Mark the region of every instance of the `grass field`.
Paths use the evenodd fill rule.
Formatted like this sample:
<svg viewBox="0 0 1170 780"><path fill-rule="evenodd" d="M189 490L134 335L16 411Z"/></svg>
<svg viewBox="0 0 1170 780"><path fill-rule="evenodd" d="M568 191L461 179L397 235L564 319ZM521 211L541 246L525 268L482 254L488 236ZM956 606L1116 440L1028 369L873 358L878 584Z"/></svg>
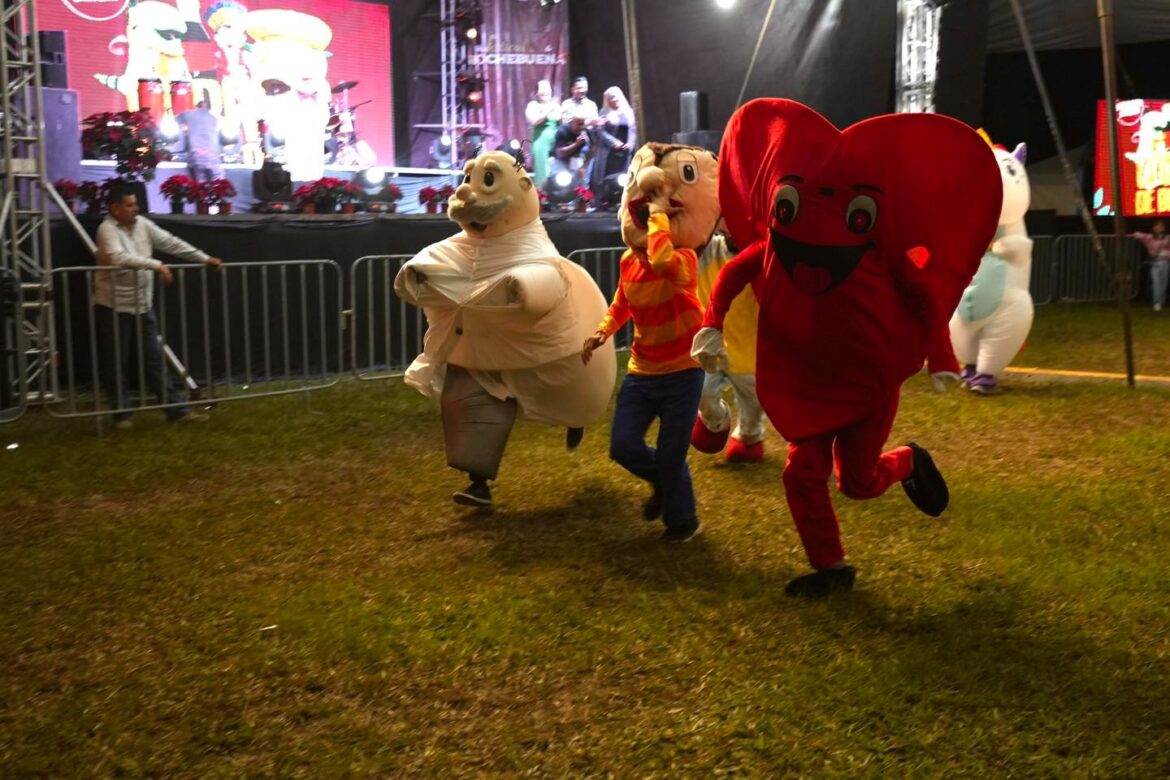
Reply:
<svg viewBox="0 0 1170 780"><path fill-rule="evenodd" d="M437 409L397 382L343 384L315 395L223 404L203 426L168 426L158 413L140 415L135 430L98 438L93 422L52 420L37 411L1 429L0 482L0 665L0 777L472 776L1167 777L1170 761L1170 386L1012 378L1003 397L934 396L921 375L908 382L892 441L913 438L930 448L951 483L952 507L940 520L918 515L898 488L876 501L837 500L859 585L854 592L811 604L787 599L782 586L806 567L781 490L782 443L772 432L766 463L738 468L692 452L703 535L687 546L664 546L637 514L647 491L606 459L608 421L589 430L579 451L565 453L562 432L522 423L509 444L491 515L467 512L449 502L462 478L444 466ZM1108 307L1041 308L1022 365L1120 371L1120 320ZM1170 317L1137 311L1139 372L1170 374Z"/></svg>

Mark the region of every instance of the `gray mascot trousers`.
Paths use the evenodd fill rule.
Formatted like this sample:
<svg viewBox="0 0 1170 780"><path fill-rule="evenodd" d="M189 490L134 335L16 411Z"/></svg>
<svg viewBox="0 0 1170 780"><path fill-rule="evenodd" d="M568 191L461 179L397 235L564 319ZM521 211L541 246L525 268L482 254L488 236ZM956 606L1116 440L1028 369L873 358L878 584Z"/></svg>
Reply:
<svg viewBox="0 0 1170 780"><path fill-rule="evenodd" d="M496 480L499 464L517 414L517 402L512 398L502 401L492 396L481 387L464 368L448 363L441 398L441 411L448 466L468 473L473 480Z"/></svg>

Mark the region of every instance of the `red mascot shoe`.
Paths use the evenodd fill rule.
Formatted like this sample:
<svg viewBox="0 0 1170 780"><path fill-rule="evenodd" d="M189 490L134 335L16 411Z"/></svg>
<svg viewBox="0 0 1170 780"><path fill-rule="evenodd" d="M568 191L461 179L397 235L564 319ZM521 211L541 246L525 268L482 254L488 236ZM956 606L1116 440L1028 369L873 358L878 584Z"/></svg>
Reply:
<svg viewBox="0 0 1170 780"><path fill-rule="evenodd" d="M712 431L705 426L701 418L697 416L692 432L691 443L694 448L706 454L715 454L721 452L726 444L730 433L730 428L720 431Z"/></svg>
<svg viewBox="0 0 1170 780"><path fill-rule="evenodd" d="M763 461L765 453L763 440L752 444L746 444L735 437L731 437L724 455L726 461L734 463L753 463Z"/></svg>

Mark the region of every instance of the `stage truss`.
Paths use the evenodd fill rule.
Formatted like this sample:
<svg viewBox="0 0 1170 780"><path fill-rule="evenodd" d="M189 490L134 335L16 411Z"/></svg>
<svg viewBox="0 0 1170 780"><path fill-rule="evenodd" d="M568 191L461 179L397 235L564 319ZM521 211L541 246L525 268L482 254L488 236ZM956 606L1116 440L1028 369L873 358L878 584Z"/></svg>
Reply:
<svg viewBox="0 0 1170 780"><path fill-rule="evenodd" d="M939 23L942 3L937 0L898 0L898 54L896 74L896 111L900 113L925 113L935 111L935 88L937 76L939 39Z"/></svg>
<svg viewBox="0 0 1170 780"><path fill-rule="evenodd" d="M39 42L35 20L34 0L5 0L2 18L3 38L0 48L0 144L3 148L0 176L0 276L9 279L7 300L0 300L0 413L0 422L18 416L29 401L46 402L54 399L58 390L50 271L51 260L48 204L49 185L45 178Z"/></svg>

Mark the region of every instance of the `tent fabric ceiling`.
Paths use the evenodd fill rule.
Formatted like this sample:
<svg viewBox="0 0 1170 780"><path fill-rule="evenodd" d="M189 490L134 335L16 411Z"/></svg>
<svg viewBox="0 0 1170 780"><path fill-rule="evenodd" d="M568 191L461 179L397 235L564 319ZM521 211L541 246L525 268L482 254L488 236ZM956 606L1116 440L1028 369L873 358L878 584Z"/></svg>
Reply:
<svg viewBox="0 0 1170 780"><path fill-rule="evenodd" d="M1033 45L1036 49L1067 49L1096 47L1100 45L1097 3L1093 0L1019 0ZM1114 33L1117 44L1170 40L1170 0L1113 0ZM1010 0L990 0L988 48L990 52L1008 52L1021 50L1023 46Z"/></svg>

